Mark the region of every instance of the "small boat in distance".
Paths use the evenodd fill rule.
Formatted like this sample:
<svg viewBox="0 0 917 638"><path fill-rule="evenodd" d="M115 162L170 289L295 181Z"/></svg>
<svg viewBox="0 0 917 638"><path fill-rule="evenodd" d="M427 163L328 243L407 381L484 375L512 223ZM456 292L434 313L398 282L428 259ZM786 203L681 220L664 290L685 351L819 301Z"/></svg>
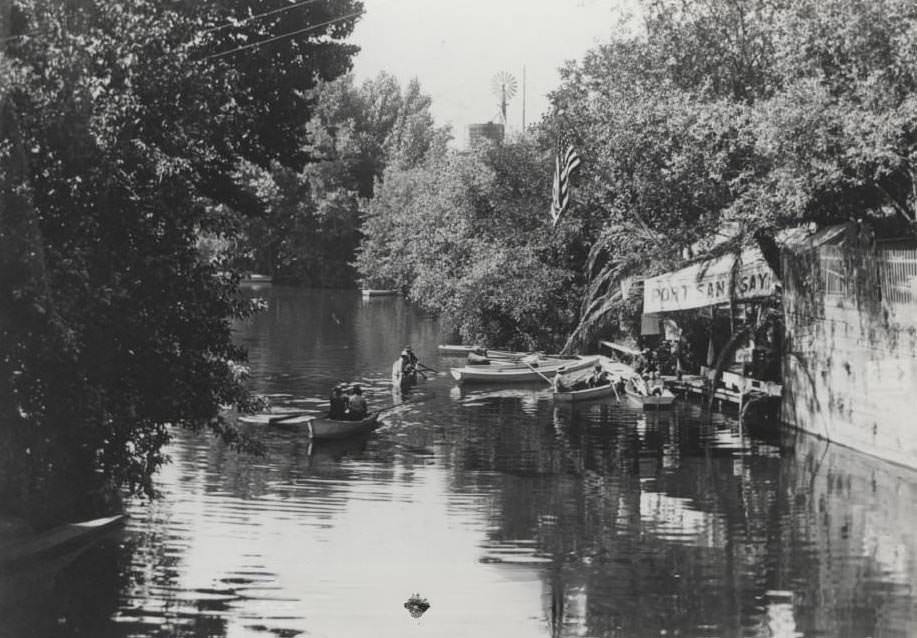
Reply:
<svg viewBox="0 0 917 638"><path fill-rule="evenodd" d="M272 284L272 277L273 276L255 273L249 273L244 275L240 281L240 284L245 284L249 285L254 284L258 284L265 285Z"/></svg>
<svg viewBox="0 0 917 638"><path fill-rule="evenodd" d="M396 289L375 289L363 288L361 291L362 296L365 298L375 297L392 296L398 295L400 291Z"/></svg>
<svg viewBox="0 0 917 638"><path fill-rule="evenodd" d="M437 346L440 354L462 356L471 353L475 353L483 356L486 352L486 348L482 346L472 345L461 345L441 344Z"/></svg>
<svg viewBox="0 0 917 638"><path fill-rule="evenodd" d="M304 432L308 434L309 438L318 440L327 439L341 439L371 432L380 426L379 412L375 412L361 420L333 420L325 417L305 416L304 415L276 420L270 423L274 427L294 432Z"/></svg>
<svg viewBox="0 0 917 638"><path fill-rule="evenodd" d="M494 365L476 365L450 369L450 373L456 381L467 383L501 383L536 382L547 379L551 379L556 375L592 367L598 360L594 357L572 356L570 357L533 357L531 361L498 363Z"/></svg>

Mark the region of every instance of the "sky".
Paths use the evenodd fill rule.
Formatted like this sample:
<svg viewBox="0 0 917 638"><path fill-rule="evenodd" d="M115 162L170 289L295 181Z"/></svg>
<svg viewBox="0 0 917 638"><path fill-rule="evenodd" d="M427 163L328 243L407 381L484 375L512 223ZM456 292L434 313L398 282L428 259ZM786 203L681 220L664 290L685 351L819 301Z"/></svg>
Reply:
<svg viewBox="0 0 917 638"><path fill-rule="evenodd" d="M467 126L472 123L499 121L499 100L492 92L492 79L497 73L507 72L515 77L518 89L507 110L508 132L522 130L522 79L525 66L526 101L525 116L527 125L538 121L548 108L546 94L560 83L559 69L566 60L581 59L585 51L610 40L623 14L635 6L635 0L365 0L365 14L354 31L352 41L363 48L354 61L354 74L358 82L385 71L397 77L403 86L413 77L417 77L424 91L433 97L432 111L439 125L451 124L457 147L467 147Z"/></svg>

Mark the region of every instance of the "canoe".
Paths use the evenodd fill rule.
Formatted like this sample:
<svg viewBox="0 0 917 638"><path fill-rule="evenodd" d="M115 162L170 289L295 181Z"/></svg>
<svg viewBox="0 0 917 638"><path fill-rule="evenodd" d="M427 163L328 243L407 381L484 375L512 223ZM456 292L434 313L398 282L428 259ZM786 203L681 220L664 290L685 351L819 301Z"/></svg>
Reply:
<svg viewBox="0 0 917 638"><path fill-rule="evenodd" d="M272 423L273 427L295 432L306 432L311 439L321 440L326 439L341 439L371 432L380 426L378 411L361 420L333 420L325 417L303 416L294 417Z"/></svg>
<svg viewBox="0 0 917 638"><path fill-rule="evenodd" d="M76 523L66 524L37 535L28 537L0 545L0 567L7 568L20 563L55 555L87 544L122 524L126 518L123 514Z"/></svg>
<svg viewBox="0 0 917 638"><path fill-rule="evenodd" d="M450 373L456 381L467 383L501 383L534 382L543 381L546 376L549 380L559 373L563 374L592 367L597 362L596 358L575 357L571 359L545 358L538 360L535 370L524 364L508 363L504 365L490 366L468 366L450 369Z"/></svg>
<svg viewBox="0 0 917 638"><path fill-rule="evenodd" d="M362 296L365 297L393 296L399 294L399 290L395 289L368 289L364 288L362 291Z"/></svg>

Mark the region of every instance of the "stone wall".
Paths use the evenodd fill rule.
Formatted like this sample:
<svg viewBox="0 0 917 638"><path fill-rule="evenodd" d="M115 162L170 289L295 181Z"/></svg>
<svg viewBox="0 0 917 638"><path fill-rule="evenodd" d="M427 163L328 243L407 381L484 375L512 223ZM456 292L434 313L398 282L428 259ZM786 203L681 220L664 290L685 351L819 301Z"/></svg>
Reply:
<svg viewBox="0 0 917 638"><path fill-rule="evenodd" d="M785 251L783 262L786 333L783 368L784 382L782 417L786 423L838 443L906 466L917 467L917 278L917 250L887 250L871 248L824 246L804 251Z"/></svg>

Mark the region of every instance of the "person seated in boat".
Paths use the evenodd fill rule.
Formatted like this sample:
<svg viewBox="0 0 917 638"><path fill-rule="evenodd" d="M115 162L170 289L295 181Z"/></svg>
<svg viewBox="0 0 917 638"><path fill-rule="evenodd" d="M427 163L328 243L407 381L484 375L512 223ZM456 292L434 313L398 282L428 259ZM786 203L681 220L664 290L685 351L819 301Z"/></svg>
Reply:
<svg viewBox="0 0 917 638"><path fill-rule="evenodd" d="M407 345L402 352L402 357L407 359L408 364L410 365L412 371L418 367L419 361L418 357L414 353L412 349L411 345Z"/></svg>
<svg viewBox="0 0 917 638"><path fill-rule="evenodd" d="M604 371L601 365L596 365L593 370L593 372L588 381L588 387L592 388L601 386L609 383L608 373Z"/></svg>
<svg viewBox="0 0 917 638"><path fill-rule="evenodd" d="M414 363L412 363L410 355L405 351L403 351L400 356L401 366L401 371L402 379L406 378L415 373L416 367Z"/></svg>
<svg viewBox="0 0 917 638"><path fill-rule="evenodd" d="M345 420L349 403L349 399L344 393L344 388L342 384L338 384L333 389L331 394L328 418L335 420Z"/></svg>
<svg viewBox="0 0 917 638"><path fill-rule="evenodd" d="M557 374L554 379L554 392L565 392L570 389L566 381L563 377L563 375Z"/></svg>
<svg viewBox="0 0 917 638"><path fill-rule="evenodd" d="M648 387L650 395L655 396L662 396L664 387L662 379L661 380L656 372L651 372L649 376Z"/></svg>
<svg viewBox="0 0 917 638"><path fill-rule="evenodd" d="M368 410L367 400L363 396L361 387L359 385L355 385L352 390L348 403L348 417L352 420L361 420L366 417Z"/></svg>

